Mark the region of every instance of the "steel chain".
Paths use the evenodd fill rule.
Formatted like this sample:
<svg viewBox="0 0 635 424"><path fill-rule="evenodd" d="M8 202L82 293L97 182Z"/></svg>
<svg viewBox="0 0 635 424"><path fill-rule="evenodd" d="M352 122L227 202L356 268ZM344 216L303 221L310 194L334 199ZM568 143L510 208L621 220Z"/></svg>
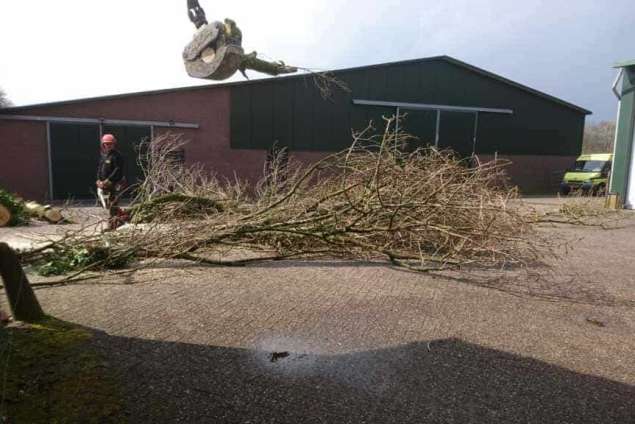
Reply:
<svg viewBox="0 0 635 424"><path fill-rule="evenodd" d="M188 0L188 14L189 18L194 25L198 28L208 23L206 17L204 10L200 6L197 0Z"/></svg>

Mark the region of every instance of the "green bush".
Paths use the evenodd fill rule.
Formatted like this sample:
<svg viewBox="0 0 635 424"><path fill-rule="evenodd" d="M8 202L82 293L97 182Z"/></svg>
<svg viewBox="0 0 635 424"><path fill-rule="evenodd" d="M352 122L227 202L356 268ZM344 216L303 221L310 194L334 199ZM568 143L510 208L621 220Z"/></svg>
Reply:
<svg viewBox="0 0 635 424"><path fill-rule="evenodd" d="M14 195L0 188L0 203L7 208L12 215L8 225L10 226L27 225L29 221L29 217L27 212L22 201Z"/></svg>
<svg viewBox="0 0 635 424"><path fill-rule="evenodd" d="M113 255L109 248L101 247L92 247L84 248L74 248L66 250L56 250L47 253L44 259L36 268L37 273L44 276L62 275L83 269L92 265L94 270L107 269L118 269L123 268L133 260L133 253Z"/></svg>

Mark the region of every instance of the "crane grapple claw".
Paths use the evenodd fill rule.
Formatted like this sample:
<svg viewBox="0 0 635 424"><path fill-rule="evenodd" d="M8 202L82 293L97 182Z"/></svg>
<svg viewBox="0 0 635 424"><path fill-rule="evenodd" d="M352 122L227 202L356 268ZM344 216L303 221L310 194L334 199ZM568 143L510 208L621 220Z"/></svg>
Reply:
<svg viewBox="0 0 635 424"><path fill-rule="evenodd" d="M239 69L244 52L241 46L241 36L238 29L232 21L226 19L226 23L214 22L201 26L196 32L193 39L185 48L183 52L183 58L187 73L192 77L216 80L223 80L232 76Z"/></svg>
<svg viewBox="0 0 635 424"><path fill-rule="evenodd" d="M233 20L227 19L221 22L202 23L197 29L192 40L185 48L182 55L185 67L189 77L216 80L224 80L231 77L238 69L247 78L245 71L249 69L271 75L276 75L296 72L297 68L286 65L282 62L268 62L258 58L256 52L245 54L242 47L242 33ZM193 4L188 6L197 6L197 2Z"/></svg>

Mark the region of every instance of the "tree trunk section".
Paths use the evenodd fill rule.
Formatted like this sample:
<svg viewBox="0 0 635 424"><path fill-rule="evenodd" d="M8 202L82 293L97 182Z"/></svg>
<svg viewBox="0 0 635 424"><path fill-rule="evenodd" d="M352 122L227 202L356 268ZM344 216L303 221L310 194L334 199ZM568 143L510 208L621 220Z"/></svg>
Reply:
<svg viewBox="0 0 635 424"><path fill-rule="evenodd" d="M23 270L17 255L6 243L0 243L0 273L14 318L17 320L28 322L34 322L43 319L45 315L35 295Z"/></svg>
<svg viewBox="0 0 635 424"><path fill-rule="evenodd" d="M45 220L52 223L57 224L63 220L63 216L59 210L48 205L43 205L33 201L25 202L24 206L30 216Z"/></svg>
<svg viewBox="0 0 635 424"><path fill-rule="evenodd" d="M282 62L270 62L262 60L258 58L253 54L244 55L243 57L242 66L246 69L252 70L270 75L275 76L282 74L293 73L298 72L296 67L286 65Z"/></svg>
<svg viewBox="0 0 635 424"><path fill-rule="evenodd" d="M8 225L11 220L12 216L11 213L8 208L7 209L4 205L0 204L0 227L3 227Z"/></svg>

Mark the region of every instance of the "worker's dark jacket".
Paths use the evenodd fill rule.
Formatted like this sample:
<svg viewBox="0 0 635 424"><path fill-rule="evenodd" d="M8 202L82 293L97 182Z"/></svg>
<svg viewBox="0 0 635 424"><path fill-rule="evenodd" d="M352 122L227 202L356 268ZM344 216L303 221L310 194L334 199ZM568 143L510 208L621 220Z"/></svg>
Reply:
<svg viewBox="0 0 635 424"><path fill-rule="evenodd" d="M115 184L119 183L124 177L124 160L122 155L116 150L112 150L109 152L103 154L102 152L97 171L97 179L103 181L107 180L112 183Z"/></svg>

